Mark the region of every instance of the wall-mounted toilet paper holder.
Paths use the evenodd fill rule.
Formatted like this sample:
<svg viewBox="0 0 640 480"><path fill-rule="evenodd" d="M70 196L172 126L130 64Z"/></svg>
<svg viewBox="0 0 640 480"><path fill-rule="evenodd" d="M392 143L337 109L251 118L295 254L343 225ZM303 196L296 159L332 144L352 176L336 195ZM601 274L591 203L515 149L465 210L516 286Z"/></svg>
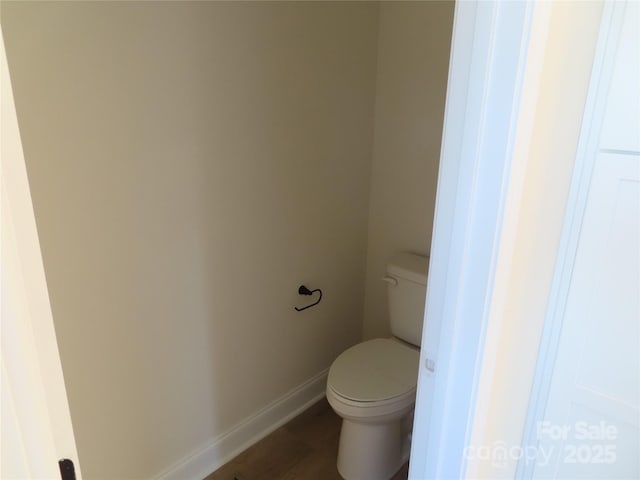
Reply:
<svg viewBox="0 0 640 480"><path fill-rule="evenodd" d="M317 292L319 293L319 297L317 301L316 302L301 308L295 307L293 308L297 311L302 311L312 307L316 305L321 302L322 296L322 291L319 289L309 290L306 286L302 285L301 284L297 292L301 295L311 295Z"/></svg>

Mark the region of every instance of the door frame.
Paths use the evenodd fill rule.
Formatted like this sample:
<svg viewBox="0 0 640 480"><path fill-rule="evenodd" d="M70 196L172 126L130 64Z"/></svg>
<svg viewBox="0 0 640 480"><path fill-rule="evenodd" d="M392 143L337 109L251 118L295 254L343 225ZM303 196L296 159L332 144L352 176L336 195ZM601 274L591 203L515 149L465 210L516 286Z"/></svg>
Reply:
<svg viewBox="0 0 640 480"><path fill-rule="evenodd" d="M0 251L1 317L0 325L1 355L0 389L2 408L2 454L0 472L20 471L29 478L60 478L59 460L64 458L73 461L77 480L82 479L51 309L22 146L2 32L0 27L0 229L2 238Z"/></svg>
<svg viewBox="0 0 640 480"><path fill-rule="evenodd" d="M467 462L464 453L471 436L497 265L501 249L508 249L515 228L503 222L513 200L521 194L526 160L513 154L517 144L529 141L535 109L535 95L545 43L549 4L534 2L456 2L440 165L428 283L409 476L412 480L458 478L465 476ZM535 18L539 26L533 29ZM525 83L532 88L523 90Z"/></svg>

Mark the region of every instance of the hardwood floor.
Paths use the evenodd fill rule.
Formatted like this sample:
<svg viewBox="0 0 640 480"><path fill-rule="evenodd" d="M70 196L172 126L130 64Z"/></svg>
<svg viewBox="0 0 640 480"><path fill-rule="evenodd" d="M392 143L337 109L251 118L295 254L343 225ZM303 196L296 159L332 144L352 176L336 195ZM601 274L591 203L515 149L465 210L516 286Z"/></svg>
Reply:
<svg viewBox="0 0 640 480"><path fill-rule="evenodd" d="M203 480L343 480L336 469L336 463L341 420L333 411L325 398L282 427L278 429ZM406 464L391 480L406 480L408 475L408 467Z"/></svg>

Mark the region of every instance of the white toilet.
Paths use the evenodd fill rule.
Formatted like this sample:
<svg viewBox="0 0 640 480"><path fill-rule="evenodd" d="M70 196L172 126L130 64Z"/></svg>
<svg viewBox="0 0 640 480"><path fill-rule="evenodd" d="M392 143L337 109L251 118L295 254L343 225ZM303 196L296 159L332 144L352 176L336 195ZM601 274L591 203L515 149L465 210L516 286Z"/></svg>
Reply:
<svg viewBox="0 0 640 480"><path fill-rule="evenodd" d="M402 253L392 257L387 267L387 275L383 279L388 285L390 325L393 337L366 341L349 348L334 361L329 371L326 392L328 401L336 413L343 419L341 431L337 466L342 477L347 480L389 480L408 460L419 363L419 354L425 301L428 257Z"/></svg>

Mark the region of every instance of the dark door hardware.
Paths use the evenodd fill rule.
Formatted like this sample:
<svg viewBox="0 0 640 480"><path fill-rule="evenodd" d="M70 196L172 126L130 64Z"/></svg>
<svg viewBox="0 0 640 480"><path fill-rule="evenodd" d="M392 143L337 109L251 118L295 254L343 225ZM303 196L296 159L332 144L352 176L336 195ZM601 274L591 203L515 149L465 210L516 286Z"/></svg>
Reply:
<svg viewBox="0 0 640 480"><path fill-rule="evenodd" d="M74 465L71 459L62 459L58 461L62 480L76 480Z"/></svg>

